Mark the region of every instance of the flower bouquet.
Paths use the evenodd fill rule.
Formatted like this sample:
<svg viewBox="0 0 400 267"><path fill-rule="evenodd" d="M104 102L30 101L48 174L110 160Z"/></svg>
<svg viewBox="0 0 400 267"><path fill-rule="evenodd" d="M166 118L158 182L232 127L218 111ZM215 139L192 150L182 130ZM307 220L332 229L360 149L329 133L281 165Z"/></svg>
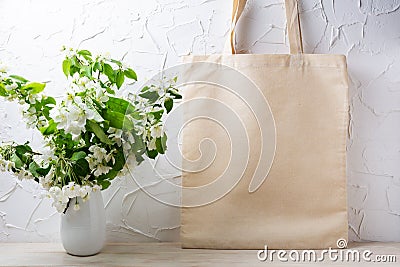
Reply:
<svg viewBox="0 0 400 267"><path fill-rule="evenodd" d="M144 87L137 94L130 94L126 97L117 96L118 91L126 81L136 82L137 78L136 72L120 61L113 59L106 55L94 55L88 50L63 49L66 55L61 67L68 80L65 96L59 101L42 93L46 84L37 82L32 82L20 76L7 74L7 69L0 67L0 96L9 101L17 101L22 107L22 112L28 126L39 130L45 140L45 151L34 151L29 144L3 143L0 147L0 167L2 171L12 172L20 179L33 179L47 190L46 196L53 199L53 205L61 214L70 206L79 211L81 202L89 200L92 192L108 188L114 178L127 172L128 168L140 164L146 156L152 159L165 152L167 136L163 131L162 116L172 110L174 99L182 98L174 86L175 78L166 85L159 86L153 85Z"/></svg>

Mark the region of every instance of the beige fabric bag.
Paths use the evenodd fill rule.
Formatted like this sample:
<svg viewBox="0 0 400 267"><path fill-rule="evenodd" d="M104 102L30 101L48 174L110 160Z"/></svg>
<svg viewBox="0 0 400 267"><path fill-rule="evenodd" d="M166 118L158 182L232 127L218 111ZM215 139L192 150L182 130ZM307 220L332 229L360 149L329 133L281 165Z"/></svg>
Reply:
<svg viewBox="0 0 400 267"><path fill-rule="evenodd" d="M220 67L189 68L184 79L211 81L207 84L193 83L183 90L184 97L186 126L183 130L183 149L184 163L181 223L181 240L183 248L244 249L262 249L267 244L269 248L282 249L307 249L336 248L338 239L347 242L346 163L346 139L348 124L348 81L345 55L327 55L303 54L296 0L286 0L286 11L291 55L235 55L233 30L245 6L246 0L235 0L232 18L232 29L230 40L233 54L184 57L187 63L204 62L216 65ZM254 87L249 86L240 78L240 74L254 82ZM223 90L215 84L221 82L235 89ZM243 169L243 161L249 159ZM227 73L221 76L220 69ZM204 102L195 102L200 98ZM232 115L231 119L225 117Z"/></svg>

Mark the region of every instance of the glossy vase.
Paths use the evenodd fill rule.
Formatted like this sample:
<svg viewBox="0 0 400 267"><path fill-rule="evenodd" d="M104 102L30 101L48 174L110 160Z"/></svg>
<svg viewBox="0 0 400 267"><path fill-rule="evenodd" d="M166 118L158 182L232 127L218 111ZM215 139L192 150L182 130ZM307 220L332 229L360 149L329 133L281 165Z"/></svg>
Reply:
<svg viewBox="0 0 400 267"><path fill-rule="evenodd" d="M102 195L100 191L92 192L89 200L85 202L80 198L78 198L80 209L75 211L74 208L75 200L72 200L64 215L62 213L60 232L63 246L67 253L76 256L87 256L94 255L100 252L104 245L105 241L106 223L105 214L105 210Z"/></svg>

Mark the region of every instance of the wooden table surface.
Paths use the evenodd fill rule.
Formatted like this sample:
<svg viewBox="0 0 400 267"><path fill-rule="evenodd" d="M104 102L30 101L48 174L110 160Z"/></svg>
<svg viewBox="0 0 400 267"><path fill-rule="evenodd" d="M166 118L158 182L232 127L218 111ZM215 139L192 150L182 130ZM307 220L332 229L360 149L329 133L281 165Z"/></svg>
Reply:
<svg viewBox="0 0 400 267"><path fill-rule="evenodd" d="M181 249L179 243L143 243L121 244L108 244L99 255L87 257L77 257L66 254L63 249L61 244L53 243L0 243L0 266L304 266L311 265L318 266L326 264L330 266L365 266L366 262L362 260L360 262L332 261L327 256L323 264L320 262L295 262L290 260L287 262L281 262L275 257L272 262L268 259L265 261L260 261L257 256L257 250L215 250L193 249ZM386 243L370 242L368 243L352 243L348 246L350 250L357 250L361 253L369 249L372 253L369 258L374 261L384 258L389 259L388 256L381 257L381 255L391 255L390 261L396 260L398 263L389 263L375 262L375 266L400 266L400 243ZM287 251L287 255L291 251ZM302 251L297 251L301 254ZM315 251L319 253L322 251Z"/></svg>

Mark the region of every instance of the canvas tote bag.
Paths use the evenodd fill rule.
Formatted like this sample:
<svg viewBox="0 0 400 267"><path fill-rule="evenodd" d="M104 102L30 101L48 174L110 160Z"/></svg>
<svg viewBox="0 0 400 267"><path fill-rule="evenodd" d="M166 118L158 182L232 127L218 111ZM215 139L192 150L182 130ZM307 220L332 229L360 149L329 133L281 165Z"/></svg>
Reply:
<svg viewBox="0 0 400 267"><path fill-rule="evenodd" d="M348 124L348 81L345 55L333 55L303 54L298 12L296 0L285 0L290 51L288 55L244 54L235 54L234 41L234 28L245 6L246 0L234 0L229 52L223 55L187 56L184 61L193 65L187 69L183 75L187 81L196 81L184 88L184 114L185 126L182 131L183 176L182 181L181 240L183 248L244 249L262 249L266 245L272 249L315 249L343 247L347 240L348 233L346 191L346 140Z"/></svg>

